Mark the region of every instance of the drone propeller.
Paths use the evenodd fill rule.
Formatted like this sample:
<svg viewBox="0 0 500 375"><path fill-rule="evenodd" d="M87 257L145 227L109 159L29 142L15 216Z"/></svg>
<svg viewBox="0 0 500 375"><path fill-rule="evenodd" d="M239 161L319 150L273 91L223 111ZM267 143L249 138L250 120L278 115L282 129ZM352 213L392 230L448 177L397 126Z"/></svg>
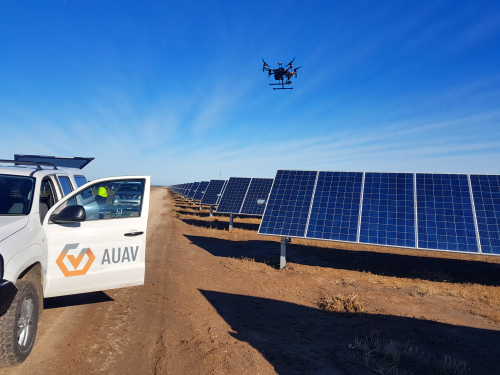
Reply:
<svg viewBox="0 0 500 375"><path fill-rule="evenodd" d="M294 73L297 79L297 70L301 68L303 66L299 66L301 67L298 67L294 69Z"/></svg>
<svg viewBox="0 0 500 375"><path fill-rule="evenodd" d="M290 68L293 68L293 63L295 59L295 56L294 59L288 64L285 66L290 66Z"/></svg>
<svg viewBox="0 0 500 375"><path fill-rule="evenodd" d="M268 69L269 71L269 66L264 60L265 59L261 59L263 60L263 71L264 73L265 69Z"/></svg>

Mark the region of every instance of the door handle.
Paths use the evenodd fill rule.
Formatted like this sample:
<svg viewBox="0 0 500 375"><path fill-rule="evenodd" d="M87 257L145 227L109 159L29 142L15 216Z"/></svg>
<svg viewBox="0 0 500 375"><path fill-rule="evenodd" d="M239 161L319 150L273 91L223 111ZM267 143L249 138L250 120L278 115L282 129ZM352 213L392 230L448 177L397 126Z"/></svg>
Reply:
<svg viewBox="0 0 500 375"><path fill-rule="evenodd" d="M133 236L138 236L143 234L145 232L139 231L141 232L129 232L124 234L124 236L130 237Z"/></svg>

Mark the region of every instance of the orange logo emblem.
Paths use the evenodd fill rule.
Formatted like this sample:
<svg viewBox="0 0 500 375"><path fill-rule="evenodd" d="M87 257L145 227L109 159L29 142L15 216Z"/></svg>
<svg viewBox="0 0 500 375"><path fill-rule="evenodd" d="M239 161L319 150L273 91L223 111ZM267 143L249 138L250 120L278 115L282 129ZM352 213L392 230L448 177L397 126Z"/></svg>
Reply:
<svg viewBox="0 0 500 375"><path fill-rule="evenodd" d="M85 248L81 250L79 255L76 257L72 255L67 255L68 251L72 249L76 249L79 244L67 244L62 251L58 258L57 257L56 263L63 273L65 277L85 275L88 271L95 259L95 255L93 253L90 248ZM66 256L72 265L75 270L69 271L66 265L63 261ZM84 267L80 270L77 269L82 261L85 254L87 254L88 258L87 262Z"/></svg>

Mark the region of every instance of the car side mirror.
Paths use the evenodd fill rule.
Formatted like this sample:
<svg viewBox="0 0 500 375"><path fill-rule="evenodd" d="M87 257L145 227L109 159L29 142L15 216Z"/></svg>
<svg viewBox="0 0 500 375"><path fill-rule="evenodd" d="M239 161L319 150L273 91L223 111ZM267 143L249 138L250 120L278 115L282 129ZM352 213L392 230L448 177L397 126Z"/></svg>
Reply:
<svg viewBox="0 0 500 375"><path fill-rule="evenodd" d="M65 224L69 223L82 222L86 220L86 213L84 207L80 205L72 205L66 207L57 214L53 214L50 216L50 220L55 223L60 224Z"/></svg>

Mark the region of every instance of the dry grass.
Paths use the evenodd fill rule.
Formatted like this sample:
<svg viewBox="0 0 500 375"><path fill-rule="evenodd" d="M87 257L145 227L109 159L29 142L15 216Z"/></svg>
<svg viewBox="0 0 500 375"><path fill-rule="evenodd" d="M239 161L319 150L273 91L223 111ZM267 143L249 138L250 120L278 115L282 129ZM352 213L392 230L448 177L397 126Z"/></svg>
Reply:
<svg viewBox="0 0 500 375"><path fill-rule="evenodd" d="M343 279L342 280L342 285L345 286L356 286L356 280L349 278L345 278Z"/></svg>
<svg viewBox="0 0 500 375"><path fill-rule="evenodd" d="M431 283L422 283L422 282L417 284L415 291L418 295L423 296L430 296L439 294L439 287L436 286Z"/></svg>
<svg viewBox="0 0 500 375"><path fill-rule="evenodd" d="M348 349L355 360L369 370L376 374L383 375L410 375L414 369L420 373L443 375L467 375L470 371L467 361L461 359L454 356L446 355L442 357L436 357L428 352L424 347L410 344L410 342L402 343L396 340L379 338L379 332L372 332L371 336L361 339L356 337L353 344L348 345Z"/></svg>
<svg viewBox="0 0 500 375"><path fill-rule="evenodd" d="M348 276L337 280L332 284L340 284L345 287L355 287L362 286L366 283L372 284L376 283L381 286L404 291L412 296L426 298L430 297L449 296L458 298L474 303L470 308L470 312L475 315L481 316L496 322L500 322L500 287L468 283L453 283L452 276L438 269L415 268L406 278L371 274L368 278L365 272L358 271L359 277ZM255 230L234 228L230 232L228 228L229 216L217 215L209 218L207 207L200 211L198 206L193 206L189 203L180 199L176 202L176 217L180 219L195 219L201 224L195 224L196 230L208 236L234 241L240 241L248 239L248 235L255 234ZM299 245L326 248L397 254L424 257L455 259L493 263L500 263L500 257L488 257L470 254L449 253L429 251L418 251L407 249L374 246L294 238L293 245ZM242 217L237 219L237 223L259 224L260 218ZM261 240L270 241L279 241L279 237L266 237ZM276 259L272 259L265 264L273 265Z"/></svg>
<svg viewBox="0 0 500 375"><path fill-rule="evenodd" d="M334 297L327 297L318 303L318 305L320 308L330 312L343 313L360 313L364 311L363 304L359 299L358 294L344 295L338 295Z"/></svg>

